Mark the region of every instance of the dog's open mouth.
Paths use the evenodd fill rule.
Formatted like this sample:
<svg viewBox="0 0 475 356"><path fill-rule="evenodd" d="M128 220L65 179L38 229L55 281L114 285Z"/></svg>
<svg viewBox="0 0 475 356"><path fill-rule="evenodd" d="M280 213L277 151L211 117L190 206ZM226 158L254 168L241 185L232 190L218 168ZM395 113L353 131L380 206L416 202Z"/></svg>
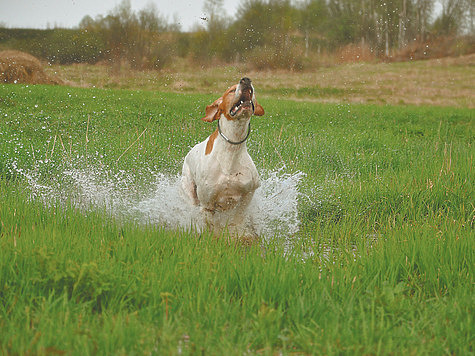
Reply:
<svg viewBox="0 0 475 356"><path fill-rule="evenodd" d="M235 116L240 112L245 111L243 110L248 110L252 112L254 111L254 106L253 102L249 100L245 101L239 100L232 108L230 111L230 115L234 117Z"/></svg>
<svg viewBox="0 0 475 356"><path fill-rule="evenodd" d="M243 90L242 91L241 95L237 101L233 106L230 111L230 115L233 117L237 115L237 114L246 110L250 110L251 114L254 112L254 104L252 101L252 93L251 89L247 88Z"/></svg>

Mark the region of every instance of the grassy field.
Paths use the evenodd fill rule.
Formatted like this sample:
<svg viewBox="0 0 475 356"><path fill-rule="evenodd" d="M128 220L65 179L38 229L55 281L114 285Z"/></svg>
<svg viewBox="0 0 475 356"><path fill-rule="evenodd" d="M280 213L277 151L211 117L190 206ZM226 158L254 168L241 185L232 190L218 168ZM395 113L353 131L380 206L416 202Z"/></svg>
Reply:
<svg viewBox="0 0 475 356"><path fill-rule="evenodd" d="M464 56L421 61L390 63L352 63L336 65L323 65L311 71L294 72L284 71L251 71L244 65L213 66L202 68L198 68L178 59L174 66L166 70L158 71L133 71L126 67L114 72L108 66L94 65L52 66L47 68L48 73L57 75L71 84L86 87L91 87L156 90L181 93L205 93L222 94L223 83L233 82L243 73L247 73L259 86L260 95L274 98L336 103L343 102L376 104L415 105L431 105L475 108L475 98L472 85L475 81L475 54Z"/></svg>
<svg viewBox="0 0 475 356"><path fill-rule="evenodd" d="M260 101L267 115L254 119L248 149L263 177L275 171L278 177L301 174L295 217L300 229L289 235L262 236L262 244L246 248L206 234L174 229L118 215L110 205L83 201L70 172L93 172L95 181L119 190L92 189L93 194L147 197L155 191L150 173L177 177L186 151L216 128L199 120L206 105L216 96L209 94L39 86L0 85L0 349L2 354L333 354L446 354L467 355L474 352L474 255L473 108L323 103L275 99L270 90Z"/></svg>

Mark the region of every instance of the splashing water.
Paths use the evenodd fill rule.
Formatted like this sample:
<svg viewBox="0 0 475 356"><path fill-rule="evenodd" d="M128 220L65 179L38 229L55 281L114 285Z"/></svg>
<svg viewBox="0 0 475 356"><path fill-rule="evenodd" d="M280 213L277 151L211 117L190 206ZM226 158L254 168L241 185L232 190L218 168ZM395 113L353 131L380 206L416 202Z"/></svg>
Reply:
<svg viewBox="0 0 475 356"><path fill-rule="evenodd" d="M48 206L72 206L84 211L101 210L106 212L122 223L133 221L139 224L146 224L162 226L168 229L179 229L189 231L200 231L205 225L199 207L193 207L184 200L180 192L181 175L165 174L156 169L145 168L140 172L121 171L114 173L97 162L93 165L76 164L63 169L47 166L43 162L31 169L19 168L19 164L11 160L10 170L23 177L29 186L31 199L38 199ZM295 239L301 224L298 209L299 200L311 198L302 192L299 186L305 176L303 172L285 173L285 167L274 171L265 171L260 173L261 185L256 191L246 213L253 225L253 229L263 242L276 238L282 242L285 256L301 258L304 262L310 258L320 260L320 269L333 262L334 256L338 256L341 252L323 241L316 242L310 237L311 244L306 248L297 248L300 239ZM359 252L355 248L353 253L354 259L358 257ZM55 168L53 174L51 168Z"/></svg>
<svg viewBox="0 0 475 356"><path fill-rule="evenodd" d="M180 175L169 175L150 169L137 175L129 172L121 171L115 174L97 165L84 168L70 168L62 170L54 177L49 177L46 183L43 175L36 170L27 171L15 169L25 177L31 190L32 198L42 200L46 205L69 204L84 210L104 209L119 220L124 221L132 220L142 224L160 225L172 229L178 228L186 230L194 229L199 230L205 225L198 207L193 207L185 201L180 193ZM279 170L261 173L261 185L256 191L246 214L252 217L253 228L261 238L269 238L278 236L285 237L291 236L299 230L298 201L301 194L298 187L305 174L298 172L293 174L285 173L283 168ZM137 183L138 176L146 176L145 182Z"/></svg>

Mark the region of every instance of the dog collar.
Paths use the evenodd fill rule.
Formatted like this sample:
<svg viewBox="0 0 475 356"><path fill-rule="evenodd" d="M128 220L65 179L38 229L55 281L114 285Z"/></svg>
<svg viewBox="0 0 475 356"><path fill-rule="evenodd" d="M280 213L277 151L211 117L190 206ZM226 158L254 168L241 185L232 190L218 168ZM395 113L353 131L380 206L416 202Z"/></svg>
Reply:
<svg viewBox="0 0 475 356"><path fill-rule="evenodd" d="M233 141L226 137L223 133L220 127L219 120L218 121L218 129L219 133L224 140L233 145L238 145L244 143L248 138L250 134L251 129L251 125L249 121L248 131L246 136L243 140L239 141Z"/></svg>

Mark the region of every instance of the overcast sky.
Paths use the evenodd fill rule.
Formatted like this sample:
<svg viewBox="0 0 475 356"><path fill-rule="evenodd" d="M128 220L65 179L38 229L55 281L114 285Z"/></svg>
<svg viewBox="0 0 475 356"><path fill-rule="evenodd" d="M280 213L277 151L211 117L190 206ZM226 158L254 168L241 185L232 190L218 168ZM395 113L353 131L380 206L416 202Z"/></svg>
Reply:
<svg viewBox="0 0 475 356"><path fill-rule="evenodd" d="M85 15L89 15L94 18L98 15L105 15L116 6L120 4L121 0L0 0L0 25L12 28L39 28L41 29L57 27L64 27L69 28L76 27ZM203 24L203 20L199 19L204 16L203 7L204 0L130 0L133 11L139 10L145 7L149 3L154 3L161 15L168 18L168 22L172 22L175 14L178 17L182 30L187 31L195 24ZM239 5L239 0L224 0L225 7L227 14L233 14Z"/></svg>

